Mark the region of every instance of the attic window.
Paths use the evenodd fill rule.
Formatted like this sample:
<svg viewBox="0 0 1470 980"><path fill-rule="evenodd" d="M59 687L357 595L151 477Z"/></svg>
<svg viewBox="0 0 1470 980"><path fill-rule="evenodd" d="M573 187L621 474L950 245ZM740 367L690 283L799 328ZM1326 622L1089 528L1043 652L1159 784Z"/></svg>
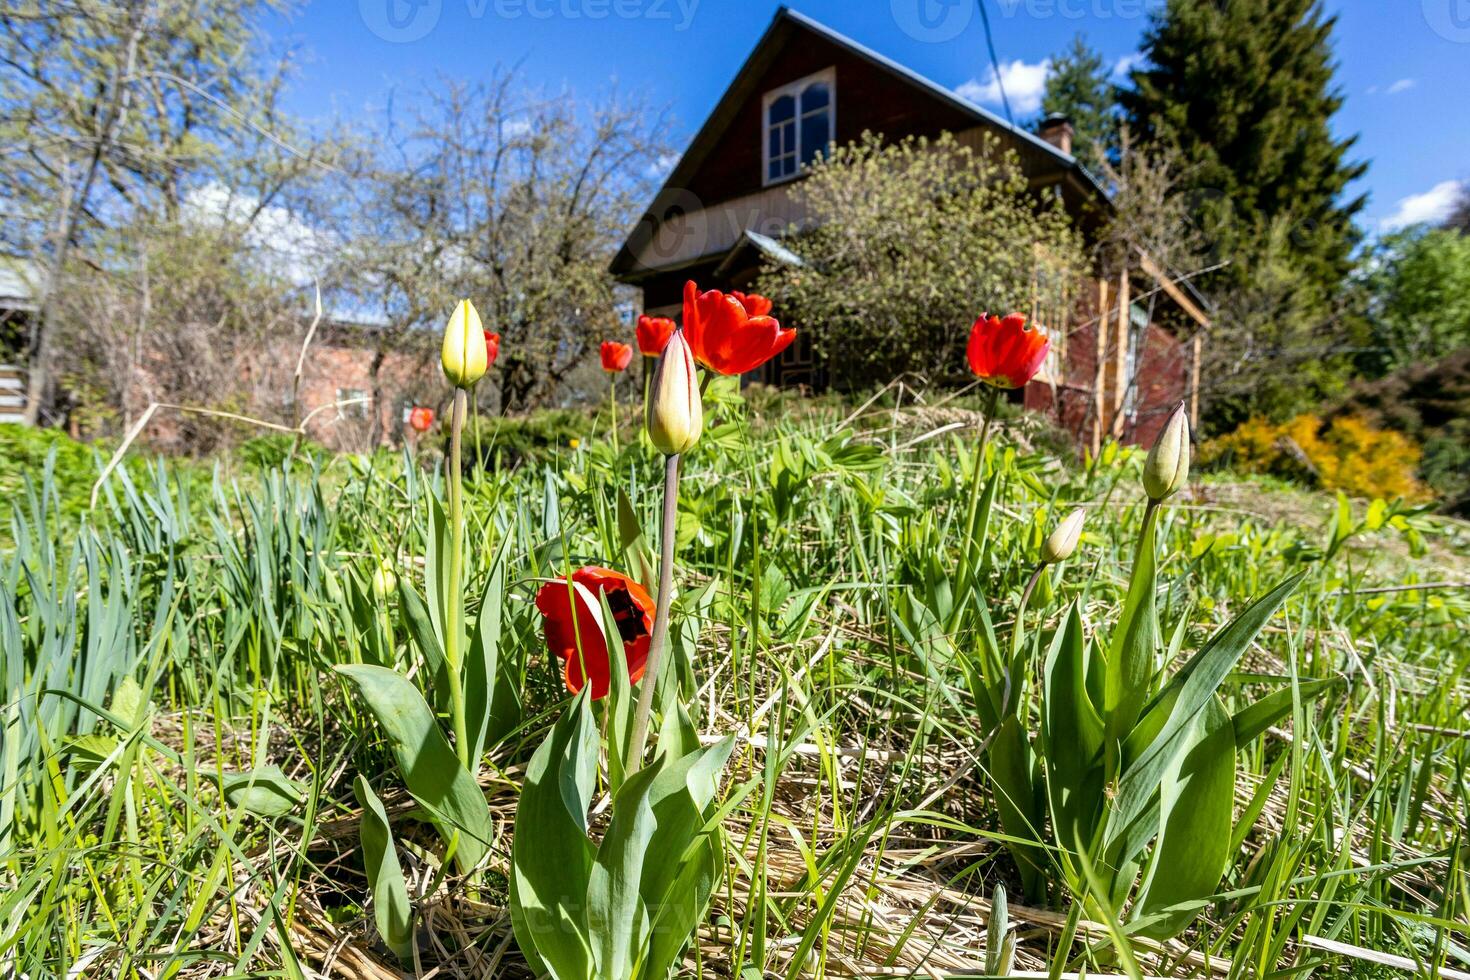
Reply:
<svg viewBox="0 0 1470 980"><path fill-rule="evenodd" d="M764 100L764 136L763 155L765 184L777 183L796 176L801 167L809 164L831 144L835 128L835 70L830 68L766 93Z"/></svg>

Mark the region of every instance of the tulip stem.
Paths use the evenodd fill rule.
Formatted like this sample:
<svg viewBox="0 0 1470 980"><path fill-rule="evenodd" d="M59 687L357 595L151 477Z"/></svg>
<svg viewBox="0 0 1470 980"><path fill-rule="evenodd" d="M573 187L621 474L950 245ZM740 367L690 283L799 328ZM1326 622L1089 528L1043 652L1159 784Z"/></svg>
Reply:
<svg viewBox="0 0 1470 980"><path fill-rule="evenodd" d="M611 419L612 441L615 460L619 453L618 419L617 412L616 385L617 375L609 371L610 383L610 397Z"/></svg>
<svg viewBox="0 0 1470 980"><path fill-rule="evenodd" d="M961 588L955 599L960 599L968 583L972 565L971 556L984 475L985 460L991 425L996 412L1000 388L988 386L989 390L984 413L984 418L971 476L971 483L964 535L962 542L964 548L958 581Z"/></svg>
<svg viewBox="0 0 1470 980"><path fill-rule="evenodd" d="M681 455L666 456L666 466L660 547L661 555L653 632L634 717L625 770L629 777L641 768L645 751L654 694L667 641L673 584L673 570L680 460Z"/></svg>
<svg viewBox="0 0 1470 980"><path fill-rule="evenodd" d="M462 430L465 422L467 398L464 388L456 388L453 402L447 479L448 483L450 537L448 602L449 614L444 640L445 654L450 680L451 710L456 752L462 765L468 770L470 766L461 664L460 641L463 633L464 607L462 582L463 538Z"/></svg>

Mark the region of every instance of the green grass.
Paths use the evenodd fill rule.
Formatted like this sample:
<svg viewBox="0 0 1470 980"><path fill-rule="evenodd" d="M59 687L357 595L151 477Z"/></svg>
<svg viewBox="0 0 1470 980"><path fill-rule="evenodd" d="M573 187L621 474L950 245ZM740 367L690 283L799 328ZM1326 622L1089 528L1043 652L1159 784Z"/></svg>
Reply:
<svg viewBox="0 0 1470 980"><path fill-rule="evenodd" d="M966 410L893 398L859 412L832 400L810 408L762 393L749 403L717 390L705 439L684 462L676 627L682 686L700 732L741 735L725 777L728 874L687 962L689 975L734 976L985 971L990 895L1006 886L1018 968L1175 975L1287 978L1326 964L1358 976L1407 975L1357 955L1325 951L1308 937L1470 972L1465 830L1470 733L1470 529L1415 510L1377 511L1276 485L1216 473L1169 502L1160 525L1160 616L1166 641L1181 624L1185 652L1288 574L1307 572L1303 584L1226 680L1222 700L1232 711L1268 691L1320 678L1339 682L1240 751L1237 845L1218 895L1179 939L1159 943L1067 917L1081 907L1064 887L1027 895L1000 832L959 658L980 642L974 624L917 642L907 627L916 604L935 605L955 563L975 433ZM455 873L441 874L439 842L402 791L378 728L330 667L361 660L371 639L353 602L384 555L421 588L430 496L443 481L422 460L312 456L272 469L269 445L250 463L133 465L114 474L93 512L86 505L99 466L90 449L57 443L0 469L12 523L0 551L0 681L5 689L0 756L0 963L30 977L395 976L392 957L373 932L352 781L362 772L383 799L419 914L420 963L450 976L525 975L505 913L506 832L472 897ZM618 460L590 417L573 450L577 417L518 426L515 444L467 477L469 598L477 603L492 564L487 542L511 535L502 645L521 685L526 722L486 758L481 783L502 832L513 820L519 772L568 697L547 660L531 598L543 578L584 562L623 567L616 499L625 490L647 538L656 537L660 461L629 432ZM1074 598L1095 630L1122 604L1140 516L1139 453L1114 449L1082 466L1030 447L1049 444L1023 421L996 435L994 465L1002 473L978 581L997 630L1007 629L1042 535L1074 504L1090 511L1082 547L1040 598L1043 644ZM252 772L286 803L219 792L229 774ZM384 609L399 647L410 642L402 608L391 598Z"/></svg>

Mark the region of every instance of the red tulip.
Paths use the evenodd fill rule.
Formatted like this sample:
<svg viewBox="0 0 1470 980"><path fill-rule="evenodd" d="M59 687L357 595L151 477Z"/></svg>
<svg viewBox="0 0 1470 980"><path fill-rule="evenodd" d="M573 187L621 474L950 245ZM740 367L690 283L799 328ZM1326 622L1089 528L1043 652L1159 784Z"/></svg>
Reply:
<svg viewBox="0 0 1470 980"><path fill-rule="evenodd" d="M707 368L722 375L740 375L753 370L780 354L795 338L795 329L782 329L776 319L762 313L753 315L739 297L712 290L701 294L693 281L688 281L685 288L683 310L685 336L696 359ZM758 297L745 297L756 306L769 310L769 303Z"/></svg>
<svg viewBox="0 0 1470 980"><path fill-rule="evenodd" d="M605 595L621 637L630 680L635 683L643 677L650 643L654 602L644 588L629 577L603 567L587 566L572 572L570 588L566 578L553 579L539 590L535 602L543 617L544 632L548 650L563 662L563 677L569 692L578 693L590 676L594 700L604 698L610 689L611 679L609 655L600 614L601 597ZM574 626L572 599L573 592L576 596L576 617Z"/></svg>
<svg viewBox="0 0 1470 980"><path fill-rule="evenodd" d="M484 331L487 349L487 370L494 364L498 356L501 342L501 335L488 331Z"/></svg>
<svg viewBox="0 0 1470 980"><path fill-rule="evenodd" d="M1039 328L1026 329L1026 316L1013 312L1003 318L982 314L974 323L967 347L967 356L972 371L983 381L995 387L1007 389L1020 388L1031 380L1047 356L1050 342L1045 332Z"/></svg>
<svg viewBox="0 0 1470 980"><path fill-rule="evenodd" d="M606 371L612 373L620 372L626 369L631 361L633 350L630 345L611 341L603 341L600 352L602 368Z"/></svg>
<svg viewBox="0 0 1470 980"><path fill-rule="evenodd" d="M639 350L644 357L659 357L676 327L675 323L671 318L640 315L636 327L636 337Z"/></svg>
<svg viewBox="0 0 1470 980"><path fill-rule="evenodd" d="M732 291L730 295L740 302L750 316L765 316L769 314L773 305L771 300L758 294L747 294L737 291Z"/></svg>
<svg viewBox="0 0 1470 980"><path fill-rule="evenodd" d="M434 425L435 413L431 408L419 406L411 409L409 416L409 425L415 431L422 434L426 432Z"/></svg>

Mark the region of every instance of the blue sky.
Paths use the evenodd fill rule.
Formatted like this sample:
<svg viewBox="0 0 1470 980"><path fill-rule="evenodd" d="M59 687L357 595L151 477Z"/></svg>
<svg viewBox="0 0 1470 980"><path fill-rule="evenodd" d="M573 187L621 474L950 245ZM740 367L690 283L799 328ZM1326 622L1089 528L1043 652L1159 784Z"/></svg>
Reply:
<svg viewBox="0 0 1470 980"><path fill-rule="evenodd" d="M671 108L675 127L668 140L681 149L720 96L779 5L753 0L315 0L291 19L269 25L275 38L299 46L304 59L289 98L295 111L317 120L360 117L444 74L464 78L516 64L529 85L593 98L615 84ZM1327 9L1338 16L1335 43L1345 107L1334 122L1340 134L1358 134L1356 155L1372 164L1359 190L1371 196L1360 223L1377 232L1411 220L1433 219L1449 203L1458 182L1470 179L1470 0L1328 0ZM972 0L794 0L789 5L933 79L1000 111L980 18ZM1006 90L1018 119L1033 109L1048 58L1067 46L1078 31L1114 65L1136 57L1148 14L1161 0L986 0Z"/></svg>

